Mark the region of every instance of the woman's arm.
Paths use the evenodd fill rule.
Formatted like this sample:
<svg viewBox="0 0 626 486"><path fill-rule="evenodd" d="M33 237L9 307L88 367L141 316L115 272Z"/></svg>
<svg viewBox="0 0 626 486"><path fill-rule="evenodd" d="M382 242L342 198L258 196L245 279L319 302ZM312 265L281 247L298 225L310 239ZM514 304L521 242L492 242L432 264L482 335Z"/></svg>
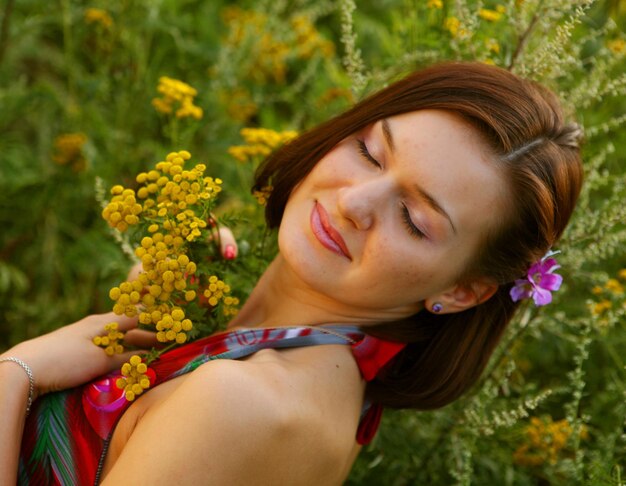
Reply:
<svg viewBox="0 0 626 486"><path fill-rule="evenodd" d="M43 336L19 344L0 355L0 359L14 357L25 363L32 371L35 386L33 398L49 392L69 388L83 384L118 367L137 351L128 352L110 357L105 354L104 350L94 345L92 341L93 337L104 333L103 327L107 322L118 321L121 331L128 331L124 342L145 348L155 343L153 334L135 329L137 320L109 313L90 316ZM18 364L12 361L1 361L0 366L0 484L12 485L16 483L17 465L29 394L29 378L24 369Z"/></svg>
<svg viewBox="0 0 626 486"><path fill-rule="evenodd" d="M0 485L14 485L17 481L17 470L19 451L24 424L29 393L29 380L25 371L15 362L5 361L0 363L0 412Z"/></svg>

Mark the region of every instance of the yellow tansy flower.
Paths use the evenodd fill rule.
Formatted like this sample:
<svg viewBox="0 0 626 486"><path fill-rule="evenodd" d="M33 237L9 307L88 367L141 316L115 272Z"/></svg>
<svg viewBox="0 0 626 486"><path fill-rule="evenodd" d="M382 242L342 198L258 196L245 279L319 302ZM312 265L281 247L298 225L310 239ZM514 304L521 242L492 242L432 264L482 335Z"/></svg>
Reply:
<svg viewBox="0 0 626 486"><path fill-rule="evenodd" d="M607 281L605 285L605 288L611 292L616 295L620 295L624 293L624 289L622 284L616 279L611 278Z"/></svg>
<svg viewBox="0 0 626 486"><path fill-rule="evenodd" d="M246 145L231 146L227 152L236 159L242 162L246 162L266 157L277 147L295 138L299 134L295 131L288 131L278 132L270 129L262 128L243 128L240 132L246 143Z"/></svg>
<svg viewBox="0 0 626 486"><path fill-rule="evenodd" d="M591 313L595 316L599 316L603 314L607 311L611 309L612 305L611 301L605 299L605 300L591 304L590 309Z"/></svg>
<svg viewBox="0 0 626 486"><path fill-rule="evenodd" d="M428 8L431 9L442 9L443 7L443 1L441 0L428 0L427 5Z"/></svg>
<svg viewBox="0 0 626 486"><path fill-rule="evenodd" d="M113 25L113 20L109 14L109 13L104 10L96 8L88 8L85 12L84 16L86 24L98 24L106 29L110 29Z"/></svg>
<svg viewBox="0 0 626 486"><path fill-rule="evenodd" d="M54 154L51 160L60 165L65 165L70 167L77 172L85 169L87 162L83 149L87 141L86 135L82 133L66 133L58 136L54 141Z"/></svg>
<svg viewBox="0 0 626 486"><path fill-rule="evenodd" d="M264 186L261 190L254 190L253 192L253 196L257 201L259 205L264 206L266 205L270 195L273 189L273 186L269 185L268 186Z"/></svg>
<svg viewBox="0 0 626 486"><path fill-rule="evenodd" d="M106 354L110 356L114 354L121 354L124 350L123 345L118 342L124 338L124 333L119 331L117 322L112 322L105 325L104 328L107 334L100 336L93 337L93 343L104 348Z"/></svg>
<svg viewBox="0 0 626 486"><path fill-rule="evenodd" d="M478 13L479 17L487 21L491 22L495 22L501 19L502 13L498 11L489 9L483 9L485 8L481 9L480 9Z"/></svg>
<svg viewBox="0 0 626 486"><path fill-rule="evenodd" d="M444 20L444 28L449 31L449 32L452 36L453 37L457 37L459 31L460 23L459 19L453 16L449 17Z"/></svg>
<svg viewBox="0 0 626 486"><path fill-rule="evenodd" d="M164 114L169 114L174 113L177 118L191 117L200 120L203 115L202 109L193 104L194 99L197 95L197 90L182 81L163 76L159 80L157 91L161 94L162 98L154 98L151 102L157 111Z"/></svg>
<svg viewBox="0 0 626 486"><path fill-rule="evenodd" d="M626 41L623 39L613 39L615 40L608 41L607 44L607 48L612 52L615 54L620 55L626 53Z"/></svg>
<svg viewBox="0 0 626 486"><path fill-rule="evenodd" d="M489 51L495 53L499 53L500 51L500 46L497 40L492 38L486 40L485 43L486 46Z"/></svg>
<svg viewBox="0 0 626 486"><path fill-rule="evenodd" d="M142 362L142 358L136 354L130 358L129 362L125 363L124 364L121 369L122 377L117 379L116 384L118 388L123 389L126 400L131 401L135 400L136 397L142 394L144 390L150 388L150 378L146 375L148 368L146 364Z"/></svg>
<svg viewBox="0 0 626 486"><path fill-rule="evenodd" d="M530 423L525 429L525 434L526 442L519 447L514 453L513 458L515 463L526 466L540 466L546 463L553 465L562 457L568 441L573 432L571 425L565 419L554 422L551 417L544 419L536 417L531 417ZM581 439L587 438L587 429L583 427L580 432Z"/></svg>

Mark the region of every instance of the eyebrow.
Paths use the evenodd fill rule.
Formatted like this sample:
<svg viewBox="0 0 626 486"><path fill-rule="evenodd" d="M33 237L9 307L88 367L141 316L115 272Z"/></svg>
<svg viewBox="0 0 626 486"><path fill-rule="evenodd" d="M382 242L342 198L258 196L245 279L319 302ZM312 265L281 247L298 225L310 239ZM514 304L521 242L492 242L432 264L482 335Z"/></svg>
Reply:
<svg viewBox="0 0 626 486"><path fill-rule="evenodd" d="M422 199L434 210L445 217L449 222L455 235L457 234L456 228L449 215L437 201L435 198L419 186L415 185L414 187ZM385 140L391 153L394 153L395 147L393 138L389 123L387 119L382 119L382 129Z"/></svg>

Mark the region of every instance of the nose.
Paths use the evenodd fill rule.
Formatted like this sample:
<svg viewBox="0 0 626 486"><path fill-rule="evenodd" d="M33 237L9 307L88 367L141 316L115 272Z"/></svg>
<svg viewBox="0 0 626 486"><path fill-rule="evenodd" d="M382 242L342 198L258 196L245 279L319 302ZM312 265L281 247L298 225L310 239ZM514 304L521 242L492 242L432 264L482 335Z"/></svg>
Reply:
<svg viewBox="0 0 626 486"><path fill-rule="evenodd" d="M390 190L389 183L379 177L378 178L365 181L361 181L339 189L337 203L339 213L344 217L352 222L357 229L362 230L367 230L374 224L380 213L383 209L390 196Z"/></svg>

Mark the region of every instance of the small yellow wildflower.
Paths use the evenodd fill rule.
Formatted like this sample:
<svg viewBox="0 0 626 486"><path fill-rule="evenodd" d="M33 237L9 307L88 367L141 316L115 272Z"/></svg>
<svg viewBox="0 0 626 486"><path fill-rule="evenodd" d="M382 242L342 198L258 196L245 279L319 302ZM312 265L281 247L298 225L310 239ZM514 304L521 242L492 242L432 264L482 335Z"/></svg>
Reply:
<svg viewBox="0 0 626 486"><path fill-rule="evenodd" d="M611 309L612 305L611 301L605 299L599 302L593 303L590 306L590 310L593 316L599 316L603 314L607 311Z"/></svg>
<svg viewBox="0 0 626 486"><path fill-rule="evenodd" d="M127 363L122 366L121 371L123 377L117 378L116 385L119 389L123 389L126 400L132 401L138 396L142 394L144 390L150 388L150 378L146 375L148 368L146 364L142 362L142 358L137 355L133 355Z"/></svg>
<svg viewBox="0 0 626 486"><path fill-rule="evenodd" d="M306 17L302 15L296 15L291 20L291 24L296 35L297 57L304 59L310 58L315 54L320 54L324 57L331 57L335 51L335 47L333 43L327 40L322 38L310 20Z"/></svg>
<svg viewBox="0 0 626 486"><path fill-rule="evenodd" d="M118 342L124 338L124 333L119 331L117 322L112 322L105 325L104 328L106 334L102 336L97 336L93 338L93 343L98 346L103 347L107 355L111 356L114 354L121 354L124 350L123 346Z"/></svg>
<svg viewBox="0 0 626 486"><path fill-rule="evenodd" d="M602 294L604 290L603 287L597 285L593 287L591 291L594 295L600 295Z"/></svg>
<svg viewBox="0 0 626 486"><path fill-rule="evenodd" d="M460 24L460 23L459 19L453 16L449 17L444 20L444 28L449 31L449 32L453 38L457 37L459 32Z"/></svg>
<svg viewBox="0 0 626 486"><path fill-rule="evenodd" d="M215 275L211 275L208 280L208 284L204 291L203 295L207 299L207 303L211 306L214 307L224 298L230 293L230 286L226 284Z"/></svg>
<svg viewBox="0 0 626 486"><path fill-rule="evenodd" d="M478 16L484 20L491 22L495 22L499 20L502 16L501 12L494 10L481 8L478 13Z"/></svg>
<svg viewBox="0 0 626 486"><path fill-rule="evenodd" d="M607 42L607 48L613 53L617 55L622 55L626 53L626 40L618 38Z"/></svg>
<svg viewBox="0 0 626 486"><path fill-rule="evenodd" d="M69 133L58 136L55 140L54 145L55 152L51 160L60 165L65 165L70 167L77 172L85 169L87 162L83 149L87 141L86 135L82 133Z"/></svg>
<svg viewBox="0 0 626 486"><path fill-rule="evenodd" d="M109 14L109 13L104 10L96 8L88 8L85 12L84 17L87 24L98 24L106 29L110 29L113 25L113 20Z"/></svg>
<svg viewBox="0 0 626 486"><path fill-rule="evenodd" d="M171 114L173 111L177 118L192 117L199 120L203 115L203 110L193 104L194 99L197 95L197 90L182 81L163 76L159 80L157 91L161 94L162 98L154 98L151 102L158 112L165 114Z"/></svg>
<svg viewBox="0 0 626 486"><path fill-rule="evenodd" d="M443 7L443 1L441 0L428 0L427 5L428 8L431 9L442 9Z"/></svg>
<svg viewBox="0 0 626 486"><path fill-rule="evenodd" d="M618 277L623 280L626 280L626 269L620 269L618 273Z"/></svg>
<svg viewBox="0 0 626 486"><path fill-rule="evenodd" d="M526 443L522 444L514 453L513 458L515 463L526 466L542 466L545 462L553 465L557 463L566 448L567 443L573 431L571 426L565 419L554 422L551 417L544 419L536 417L532 417L529 424L525 429ZM587 431L584 426L580 432L581 439L587 439Z"/></svg>
<svg viewBox="0 0 626 486"><path fill-rule="evenodd" d="M275 33L271 29L268 23L268 18L266 14L252 10L245 10L239 7L230 6L222 9L222 18L229 28L229 33L225 42L235 48L246 47L250 50L250 57L244 68L246 77L259 84L264 84L270 81L282 84L286 81L287 61L292 52L289 45Z"/></svg>
<svg viewBox="0 0 626 486"><path fill-rule="evenodd" d="M291 140L297 136L299 132L293 131L288 131L278 132L270 129L260 128L243 128L240 132L246 143L246 145L231 146L227 152L236 159L242 162L246 162L265 157L271 153L277 147Z"/></svg>
<svg viewBox="0 0 626 486"><path fill-rule="evenodd" d="M496 53L496 54L500 52L500 45L496 39L490 38L485 41L486 48L491 52Z"/></svg>
<svg viewBox="0 0 626 486"><path fill-rule="evenodd" d="M135 225L139 223L139 216L143 210L142 205L137 202L135 191L131 189L125 189L120 185L116 185L111 189L112 199L104 209L102 213L103 218L113 227L122 232L126 231L130 225Z"/></svg>
<svg viewBox="0 0 626 486"><path fill-rule="evenodd" d="M327 106L330 103L337 99L343 98L350 104L354 104L355 101L354 96L351 90L344 88L335 87L331 87L326 90L319 98L315 103L321 107Z"/></svg>
<svg viewBox="0 0 626 486"><path fill-rule="evenodd" d="M253 117L258 111L258 106L254 101L250 92L244 88L237 87L231 90L226 90L220 91L219 96L220 102L225 105L229 116L235 120L245 123Z"/></svg>
<svg viewBox="0 0 626 486"><path fill-rule="evenodd" d="M616 279L612 278L606 282L605 287L608 290L615 295L621 295L624 293L624 289L623 285Z"/></svg>
<svg viewBox="0 0 626 486"><path fill-rule="evenodd" d="M268 186L265 186L259 190L254 190L253 193L253 197L255 197L259 205L264 206L266 205L270 195L274 187L270 185L266 185Z"/></svg>
<svg viewBox="0 0 626 486"><path fill-rule="evenodd" d="M239 303L239 299L235 297L228 296L223 299L224 304L223 311L224 316L228 317L232 317L236 316L239 310L238 307Z"/></svg>
<svg viewBox="0 0 626 486"><path fill-rule="evenodd" d="M182 344L187 341L187 334L185 333L192 329L193 325L190 319L186 318L185 314L182 308L178 307L173 307L169 313L164 313L160 314L159 319L156 323L157 336L157 340L164 343L174 341L179 344Z"/></svg>

